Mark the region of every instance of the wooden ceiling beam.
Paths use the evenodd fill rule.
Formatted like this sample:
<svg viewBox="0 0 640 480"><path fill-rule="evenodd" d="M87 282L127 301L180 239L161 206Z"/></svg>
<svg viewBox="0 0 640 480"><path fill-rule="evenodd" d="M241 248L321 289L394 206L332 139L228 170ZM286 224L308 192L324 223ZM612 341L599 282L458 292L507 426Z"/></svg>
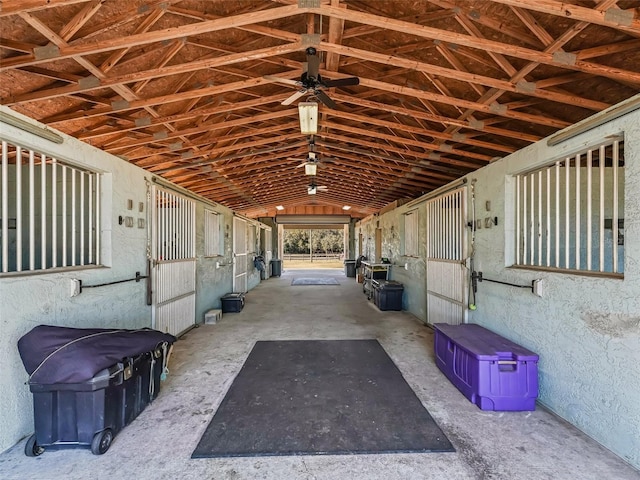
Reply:
<svg viewBox="0 0 640 480"><path fill-rule="evenodd" d="M157 173L162 174L181 169L202 166L208 166L212 168L218 162L227 161L231 159L235 159L250 156L266 154L284 149L294 148L307 143L299 141L290 144L273 146L258 150L251 150L247 152L233 154L226 156L212 157L213 154L205 155L209 158L197 162L191 161L187 166L178 166L167 168ZM291 140L293 138L287 138L287 140Z"/></svg>
<svg viewBox="0 0 640 480"><path fill-rule="evenodd" d="M461 150L445 145L441 145L399 137L359 127L353 127L342 124L331 122L327 122L326 127L330 128L334 128L338 131L350 133L363 137L369 137L374 141L378 142L382 139L394 143L400 143L406 146L410 145L416 147L428 150L438 150L443 152L461 156L464 158L473 158L480 161L489 162L492 157L485 155Z"/></svg>
<svg viewBox="0 0 640 480"><path fill-rule="evenodd" d="M324 6L319 9L314 9L319 13L345 19L345 20L377 26L411 35L448 42L513 57L562 68L580 71L617 80L640 84L640 73L603 65L587 62L564 56L559 57L552 54L482 38L434 28L370 14L368 13L351 10L345 12L341 9L329 6ZM491 0L494 1L524 3L532 5L530 1L518 0ZM640 32L640 27L634 27L631 31ZM598 13L589 9L583 10Z"/></svg>
<svg viewBox="0 0 640 480"><path fill-rule="evenodd" d="M377 150L360 148L355 147L342 143L331 143L324 140L315 142L321 146L326 147L330 157L336 155L335 151L352 153L357 154L358 158L362 158L365 164L369 158L369 162L381 162L380 165L385 165L389 162L424 169L428 169L428 175L444 178L449 178L463 175L468 171L477 168L476 166L472 167L455 167L437 165L432 161L431 155L427 155L431 160L425 160L423 156L406 159L400 152L396 157L390 155L381 153ZM326 137L332 138L331 134Z"/></svg>
<svg viewBox="0 0 640 480"><path fill-rule="evenodd" d="M239 54L233 54L186 63L143 70L116 76L106 76L98 81L90 81L80 82L60 88L47 89L31 92L13 97L2 98L2 102L7 105L11 105L40 100L44 100L119 85L138 82L145 80L154 79L165 76L169 76L243 62L252 59L289 53L300 49L300 44L289 44L282 46L270 47L254 53L254 57L250 54L243 52ZM251 78L256 85L272 83L274 81L262 78Z"/></svg>
<svg viewBox="0 0 640 480"><path fill-rule="evenodd" d="M640 34L640 20L634 10L622 10L614 6L608 9L601 11L576 5L570 3L553 0L536 0L532 2L528 0L490 0L493 2L543 13L577 21L605 26L628 33L636 35Z"/></svg>
<svg viewBox="0 0 640 480"><path fill-rule="evenodd" d="M141 34L148 31L151 28L163 17L166 11L164 8L155 8L147 15L146 15L141 24L136 27L133 34ZM131 46L114 51L100 66L101 70L105 73L107 73L116 66L116 64L131 50ZM181 39L183 43L185 41Z"/></svg>
<svg viewBox="0 0 640 480"><path fill-rule="evenodd" d="M640 39L634 39L625 41L617 42L613 44L603 45L570 52L575 55L580 60L605 56L620 53L627 51L636 51L640 50Z"/></svg>
<svg viewBox="0 0 640 480"><path fill-rule="evenodd" d="M333 17L329 18L328 40L330 43L337 44L342 44L342 36L344 32L344 20ZM337 71L340 63L340 55L333 52L327 52L325 60L325 68L329 71ZM346 4L341 4L339 0L331 0L331 6L342 8L347 8Z"/></svg>
<svg viewBox="0 0 640 480"><path fill-rule="evenodd" d="M233 27L236 29L256 34L260 36L270 37L289 42L295 42L299 40L299 34L262 25L247 24ZM208 20L216 20L226 18L221 16L216 16L208 13L206 14L198 11L190 10L180 7L172 6L168 10L172 13L178 15L201 21Z"/></svg>
<svg viewBox="0 0 640 480"><path fill-rule="evenodd" d="M526 123L533 123L558 128L565 128L571 124L568 122L548 117L510 110L503 105L498 104L490 105L476 101L470 101L462 99L449 97L399 85L391 84L371 79L366 79L360 78L360 85L385 91L435 102L478 111L488 114L522 121Z"/></svg>
<svg viewBox="0 0 640 480"><path fill-rule="evenodd" d="M176 27L102 40L92 40L60 48L57 55L47 55L45 59L34 54L33 58L27 58L23 56L0 60L0 71L11 68L50 62L83 55L93 55L98 53L170 40L180 37L185 37L229 29L244 25L266 22L271 20L303 14L312 10L310 9L300 8L296 5L255 11L248 13L190 24L183 25Z"/></svg>
<svg viewBox="0 0 640 480"><path fill-rule="evenodd" d="M463 135L454 136L445 132L439 132L432 130L419 127L413 127L396 122L381 120L369 115L352 114L345 111L335 112L333 116L336 120L343 119L347 119L362 123L367 123L388 128L392 131L400 130L422 136L427 136L447 141L481 147L505 153L513 153L516 149L512 147L472 139L468 138ZM429 144L425 143L425 148L428 148Z"/></svg>
<svg viewBox="0 0 640 480"><path fill-rule="evenodd" d="M435 165L442 164L449 167L456 166L465 168L476 169L486 162L471 163L452 158L432 152L430 153L419 151L411 150L407 148L388 146L382 146L373 141L368 136L362 135L348 137L331 131L329 132L323 132L318 135L324 138L329 138L338 142L342 142L346 145L354 144L365 148L365 150L379 147L383 148L388 152L392 152L402 156L414 158L435 164ZM375 156L374 149L370 155Z"/></svg>
<svg viewBox="0 0 640 480"><path fill-rule="evenodd" d="M273 95L275 96L262 97L226 105L216 106L211 107L205 106L182 113L158 118L146 117L131 119L132 125L128 127L120 127L118 132L125 132L139 130L147 128L151 126L164 124L170 122L178 122L206 116L211 116L256 107L265 104L280 102L286 98L288 94ZM78 134L78 138L85 140L104 136L113 135L113 130L107 131L91 131L80 134ZM140 120L140 124L136 125L135 120ZM57 122L47 122L51 124Z"/></svg>
<svg viewBox="0 0 640 480"><path fill-rule="evenodd" d="M87 21L93 17L100 9L105 0L92 0L84 6L72 19L67 22L63 28L58 34L65 42L69 42L78 31L81 28L85 25Z"/></svg>
<svg viewBox="0 0 640 480"><path fill-rule="evenodd" d="M208 124L198 127L184 129L167 135L162 137L162 141L169 141L179 136L187 136L205 132L210 132L219 129L229 128L233 126L244 125L286 117L291 117L292 111L282 110L281 111L273 112L252 117L244 117L237 120L229 121L217 124ZM106 149L106 151L112 152L131 148L135 146L144 145L148 143L150 138L146 137L138 140L134 140L126 142L121 142L117 145Z"/></svg>
<svg viewBox="0 0 640 480"><path fill-rule="evenodd" d="M500 128L488 127L485 122L477 121L461 120L440 115L436 115L396 105L379 103L374 101L366 100L361 97L334 93L332 98L341 102L348 103L378 110L382 112L391 112L428 121L474 130L485 133L509 138L522 139L530 142L534 142L540 139L540 137L521 132Z"/></svg>
<svg viewBox="0 0 640 480"><path fill-rule="evenodd" d="M454 79L484 86L527 95L570 105L576 105L596 111L600 111L611 106L603 102L592 101L575 95L565 95L536 88L535 84L526 86L511 82L474 74L468 72L402 58L353 48L349 47L321 42L320 47L330 51L338 52L343 55L347 55L368 60L387 65L392 65L436 75L449 79ZM640 83L640 72L637 77ZM515 73L514 68L509 69Z"/></svg>
<svg viewBox="0 0 640 480"><path fill-rule="evenodd" d="M2 7L0 11L0 17L10 16L22 12L30 12L48 9L57 7L82 3L86 3L91 0L3 0Z"/></svg>

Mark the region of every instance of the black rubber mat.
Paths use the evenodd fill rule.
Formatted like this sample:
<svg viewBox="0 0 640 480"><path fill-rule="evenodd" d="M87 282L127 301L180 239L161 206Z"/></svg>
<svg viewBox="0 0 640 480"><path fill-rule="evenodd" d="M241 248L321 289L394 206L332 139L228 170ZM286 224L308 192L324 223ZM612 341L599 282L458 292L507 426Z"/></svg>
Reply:
<svg viewBox="0 0 640 480"><path fill-rule="evenodd" d="M341 285L335 278L331 277L297 277L292 280L291 285Z"/></svg>
<svg viewBox="0 0 640 480"><path fill-rule="evenodd" d="M451 444L407 383L398 369L377 340L339 340L335 341L259 341L255 345L192 454L192 458L243 456L342 454L433 452L455 451Z"/></svg>

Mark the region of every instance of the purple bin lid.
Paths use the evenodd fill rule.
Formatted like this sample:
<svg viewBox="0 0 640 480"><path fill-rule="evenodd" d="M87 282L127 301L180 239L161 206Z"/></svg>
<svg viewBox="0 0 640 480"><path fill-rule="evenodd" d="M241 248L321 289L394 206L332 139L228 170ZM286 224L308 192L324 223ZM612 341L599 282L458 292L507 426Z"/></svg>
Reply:
<svg viewBox="0 0 640 480"><path fill-rule="evenodd" d="M434 328L456 343L459 347L463 348L476 358L480 360L506 360L510 359L520 361L537 361L540 357L533 352L477 324L469 324L453 325L442 323L435 323Z"/></svg>

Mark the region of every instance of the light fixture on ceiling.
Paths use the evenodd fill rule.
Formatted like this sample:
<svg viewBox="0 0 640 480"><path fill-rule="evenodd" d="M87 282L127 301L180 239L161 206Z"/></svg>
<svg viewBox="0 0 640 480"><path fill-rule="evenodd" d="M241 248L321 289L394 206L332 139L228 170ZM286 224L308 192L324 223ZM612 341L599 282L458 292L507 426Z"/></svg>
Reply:
<svg viewBox="0 0 640 480"><path fill-rule="evenodd" d="M317 192L317 186L313 185L309 185L307 188L307 193L310 195L315 195Z"/></svg>
<svg viewBox="0 0 640 480"><path fill-rule="evenodd" d="M21 119L8 114L4 112L0 112L0 122L7 124L42 138L61 145L64 141L62 136L48 129L40 127Z"/></svg>
<svg viewBox="0 0 640 480"><path fill-rule="evenodd" d="M318 102L301 102L298 104L300 125L301 133L307 135L317 134L318 118Z"/></svg>
<svg viewBox="0 0 640 480"><path fill-rule="evenodd" d="M278 205L274 208L276 208L276 210L280 211L284 210L284 207L282 205Z"/></svg>
<svg viewBox="0 0 640 480"><path fill-rule="evenodd" d="M343 206L342 209L346 211L351 209L351 206L347 205Z"/></svg>
<svg viewBox="0 0 640 480"><path fill-rule="evenodd" d="M314 162L307 162L309 163L305 163L304 168L305 166L305 175L316 175L317 173L317 164Z"/></svg>

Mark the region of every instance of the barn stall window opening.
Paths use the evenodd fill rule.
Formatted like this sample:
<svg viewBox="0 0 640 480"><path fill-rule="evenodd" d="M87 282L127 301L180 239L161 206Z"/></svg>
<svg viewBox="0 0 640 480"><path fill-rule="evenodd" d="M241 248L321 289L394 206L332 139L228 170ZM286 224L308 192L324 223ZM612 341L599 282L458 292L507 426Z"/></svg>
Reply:
<svg viewBox="0 0 640 480"><path fill-rule="evenodd" d="M42 152L23 147L3 140L1 149L0 200L1 274L44 271L60 268L81 267L100 264L100 173L74 166Z"/></svg>
<svg viewBox="0 0 640 480"><path fill-rule="evenodd" d="M624 140L619 136L573 154L544 167L515 176L516 230L516 266L550 269L569 272L594 272L622 277L624 269Z"/></svg>

